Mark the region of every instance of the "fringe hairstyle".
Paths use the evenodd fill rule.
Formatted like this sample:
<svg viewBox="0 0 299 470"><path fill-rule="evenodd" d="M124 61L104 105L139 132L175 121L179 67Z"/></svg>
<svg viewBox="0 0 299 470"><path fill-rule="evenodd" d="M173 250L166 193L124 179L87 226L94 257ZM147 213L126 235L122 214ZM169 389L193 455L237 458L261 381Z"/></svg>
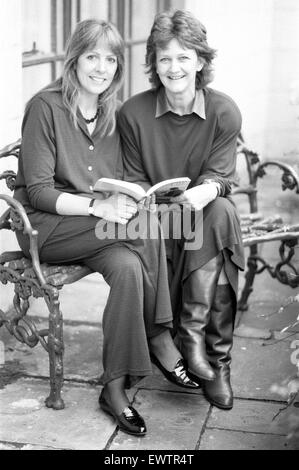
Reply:
<svg viewBox="0 0 299 470"><path fill-rule="evenodd" d="M180 44L183 48L192 49L196 51L197 55L204 63L202 70L196 73L196 89L204 88L213 78L212 60L216 57L216 50L211 48L207 42L207 34L205 26L191 13L185 10L176 10L172 11L167 11L156 15L150 34L147 41L146 52L146 71L149 75L149 80L154 88L158 88L163 85L156 71L156 52L157 48L162 49L166 48L167 44L173 39L177 39Z"/></svg>
<svg viewBox="0 0 299 470"><path fill-rule="evenodd" d="M116 123L115 115L117 104L117 100L116 96L118 91L122 86L124 74L124 42L117 29L113 24L102 20L94 19L87 19L78 23L67 44L62 76L54 82L44 88L42 91L61 91L64 104L68 110L75 127L78 128L78 118L77 114L80 88L80 84L77 76L76 69L78 58L87 51L92 50L99 44L104 45L112 51L117 56L117 69L113 80L109 88L99 95L98 105L101 109L101 115L100 128L102 136L108 133L110 136L115 129Z"/></svg>

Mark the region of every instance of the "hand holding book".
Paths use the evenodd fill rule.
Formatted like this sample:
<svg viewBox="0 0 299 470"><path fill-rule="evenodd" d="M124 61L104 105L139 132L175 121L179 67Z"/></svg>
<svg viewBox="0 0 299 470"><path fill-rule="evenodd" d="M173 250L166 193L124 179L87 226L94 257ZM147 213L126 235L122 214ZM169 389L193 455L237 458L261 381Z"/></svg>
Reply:
<svg viewBox="0 0 299 470"><path fill-rule="evenodd" d="M212 184L202 184L189 189L182 194L172 199L172 202L176 202L182 204L186 207L189 207L195 210L201 210L217 197L218 191L216 186L217 182Z"/></svg>
<svg viewBox="0 0 299 470"><path fill-rule="evenodd" d="M138 210L138 206L136 202L130 197L124 194L118 193L112 193L108 197L104 199L100 199L96 198L93 205L94 211L92 215L103 219L109 222L111 222L123 224L127 224L132 217L136 214Z"/></svg>

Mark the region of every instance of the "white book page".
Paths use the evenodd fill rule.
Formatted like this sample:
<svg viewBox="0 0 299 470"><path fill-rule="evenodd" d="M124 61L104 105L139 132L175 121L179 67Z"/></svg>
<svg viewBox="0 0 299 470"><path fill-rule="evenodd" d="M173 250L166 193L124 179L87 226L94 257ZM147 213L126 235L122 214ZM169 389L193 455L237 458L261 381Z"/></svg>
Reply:
<svg viewBox="0 0 299 470"><path fill-rule="evenodd" d="M170 193L176 192L180 193L185 191L187 188L191 180L187 177L182 177L178 178L175 178L167 180L165 180L156 184L149 189L146 194L148 196L154 193L158 195L164 195L170 192L172 192Z"/></svg>

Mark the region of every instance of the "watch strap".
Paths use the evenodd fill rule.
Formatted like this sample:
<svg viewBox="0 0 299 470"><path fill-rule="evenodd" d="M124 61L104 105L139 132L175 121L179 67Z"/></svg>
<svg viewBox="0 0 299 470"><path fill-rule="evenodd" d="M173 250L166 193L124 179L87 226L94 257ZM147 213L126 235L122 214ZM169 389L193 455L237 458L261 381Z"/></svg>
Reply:
<svg viewBox="0 0 299 470"><path fill-rule="evenodd" d="M94 216L94 207L95 199L93 199L95 198L91 199L88 207L88 214L92 216Z"/></svg>

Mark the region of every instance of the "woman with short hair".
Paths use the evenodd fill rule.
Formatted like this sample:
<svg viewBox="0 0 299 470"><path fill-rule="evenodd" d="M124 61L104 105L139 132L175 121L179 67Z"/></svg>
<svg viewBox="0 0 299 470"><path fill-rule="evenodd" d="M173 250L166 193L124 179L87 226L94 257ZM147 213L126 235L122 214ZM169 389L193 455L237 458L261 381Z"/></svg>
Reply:
<svg viewBox="0 0 299 470"><path fill-rule="evenodd" d="M153 88L129 99L121 108L118 119L124 150L125 179L143 185L145 189L162 180L178 177L189 177L191 182L187 190L181 195L171 199L171 203L180 205L183 211L190 207L193 211L196 240L202 240L201 246L190 245L183 236L178 240L170 237L166 242L170 285L173 307L176 311L176 340L194 379L202 382L206 398L214 405L229 410L233 405L233 394L230 381L231 353L238 286L238 270L245 269L241 233L238 214L229 194L236 164L236 150L237 138L241 128L241 115L237 106L230 97L207 86L212 79L212 63L216 52L207 42L206 29L200 21L188 11L178 10L160 13L156 17L147 41L146 66Z"/></svg>

